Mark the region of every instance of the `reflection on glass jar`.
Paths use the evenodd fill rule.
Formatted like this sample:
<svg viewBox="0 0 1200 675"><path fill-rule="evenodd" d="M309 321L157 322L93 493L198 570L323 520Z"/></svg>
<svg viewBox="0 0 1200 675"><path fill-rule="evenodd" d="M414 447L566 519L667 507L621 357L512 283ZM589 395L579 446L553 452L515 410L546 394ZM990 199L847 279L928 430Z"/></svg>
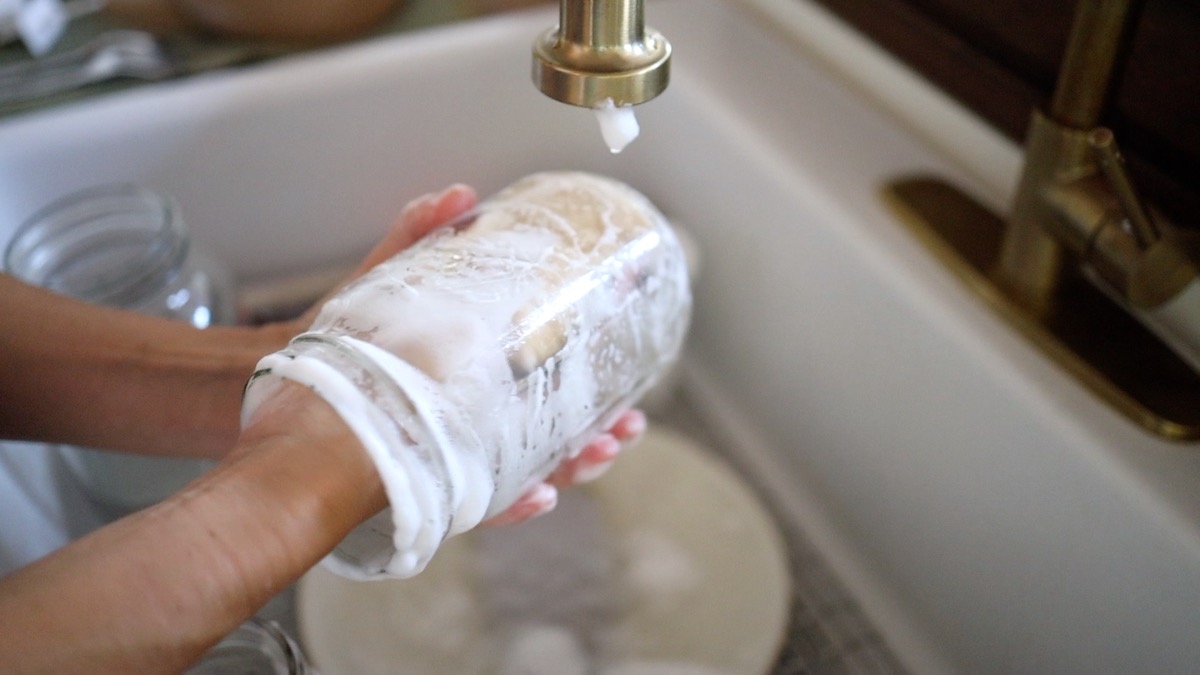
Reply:
<svg viewBox="0 0 1200 675"><path fill-rule="evenodd" d="M311 672L301 651L294 641L275 622L251 620L244 623L204 655L200 661L186 671L185 675L305 675Z"/></svg>
<svg viewBox="0 0 1200 675"><path fill-rule="evenodd" d="M542 173L525 178L480 205L476 212L429 236L349 285L323 306L310 331L294 339L286 350L265 358L247 388L244 415L248 415L286 378L306 384L332 404L356 433L379 469L392 507L350 534L328 561L335 570L350 577L407 576L420 571L445 537L457 534L504 510L628 408L669 368L681 349L689 320L691 300L685 255L669 224L645 197L617 181L581 173Z"/></svg>
<svg viewBox="0 0 1200 675"><path fill-rule="evenodd" d="M4 260L6 271L22 280L80 300L183 321L200 328L233 321L233 299L230 278L216 263L194 253L185 225L173 201L133 184L102 185L73 193L44 207L21 225L6 249ZM113 518L154 503L173 492L212 464L206 460L142 457L64 446L59 450L91 498Z"/></svg>

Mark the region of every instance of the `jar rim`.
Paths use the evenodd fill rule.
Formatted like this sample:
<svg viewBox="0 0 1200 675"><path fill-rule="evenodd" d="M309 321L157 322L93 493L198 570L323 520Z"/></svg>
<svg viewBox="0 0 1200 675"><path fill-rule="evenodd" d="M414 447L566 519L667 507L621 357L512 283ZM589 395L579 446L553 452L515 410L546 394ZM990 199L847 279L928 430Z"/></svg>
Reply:
<svg viewBox="0 0 1200 675"><path fill-rule="evenodd" d="M70 296L96 303L123 306L133 305L172 281L179 274L189 247L186 228L172 199L133 183L114 183L93 186L63 196L42 207L20 225L6 246L3 263L5 270L24 281Z"/></svg>
<svg viewBox="0 0 1200 675"><path fill-rule="evenodd" d="M188 673L228 672L230 668L237 668L239 672L263 672L264 666L269 666L271 672L280 675L302 675L310 671L298 645L277 622L256 617L245 621L202 656L200 661L193 665Z"/></svg>
<svg viewBox="0 0 1200 675"><path fill-rule="evenodd" d="M327 560L343 576L366 579L382 575L409 576L424 567L437 545L449 535L455 527L462 490L457 470L452 468L446 455L451 446L481 451L477 437L466 438L471 432L453 419L432 416L409 389L416 383L398 381L367 352L377 348L345 334L306 332L292 338L287 348L261 360L243 392L243 421L286 379L307 386L334 407L357 436L377 467L395 466L402 474L418 467L432 479L427 490L414 491L407 477L397 480L391 472L379 471L392 509L403 503L402 513L422 515L405 534L418 544L412 549L397 545L391 530L368 521L358 527L340 543ZM336 376L334 383L317 384L312 375L322 370ZM355 410L361 404L380 415L347 415L346 410ZM352 402L330 393L343 387L354 392ZM412 553L433 541L434 547L423 554ZM384 523L396 524L390 512L383 511ZM459 434L450 439L444 434L452 427Z"/></svg>

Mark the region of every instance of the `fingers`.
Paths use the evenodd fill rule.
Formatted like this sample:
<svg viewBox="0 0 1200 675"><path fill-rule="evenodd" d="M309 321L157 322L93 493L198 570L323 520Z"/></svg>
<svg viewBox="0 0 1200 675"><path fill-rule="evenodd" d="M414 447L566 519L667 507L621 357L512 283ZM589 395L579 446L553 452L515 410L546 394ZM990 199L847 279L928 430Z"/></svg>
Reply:
<svg viewBox="0 0 1200 675"><path fill-rule="evenodd" d="M647 425L646 417L642 411L634 409L624 412L606 433L596 436L578 455L563 462L547 477L546 482L559 487L564 487L597 479L608 471L622 448L639 440L644 433Z"/></svg>
<svg viewBox="0 0 1200 675"><path fill-rule="evenodd" d="M626 444L634 443L641 438L647 427L647 419L644 413L638 409L631 409L620 416L609 431L619 441Z"/></svg>
<svg viewBox="0 0 1200 675"><path fill-rule="evenodd" d="M576 457L566 460L548 477L547 482L557 486L563 487L595 480L607 472L623 448L638 441L645 432L647 424L645 415L639 410L633 409L622 414L606 434L597 435Z"/></svg>
<svg viewBox="0 0 1200 675"><path fill-rule="evenodd" d="M576 456L563 462L547 477L546 482L557 487L565 487L597 479L607 471L621 450L621 443L611 434L601 434L595 438Z"/></svg>
<svg viewBox="0 0 1200 675"><path fill-rule="evenodd" d="M643 411L633 409L622 414L607 432L597 436L583 448L578 455L565 461L543 482L518 499L509 509L487 521L486 525L502 525L515 524L546 513L553 509L557 503L558 488L565 487L594 480L606 472L611 466L624 447L639 440L646 430L647 421Z"/></svg>
<svg viewBox="0 0 1200 675"><path fill-rule="evenodd" d="M288 337L307 328L315 317L326 300L335 295L342 286L408 247L433 230L474 208L477 202L476 193L471 187L456 183L439 193L426 195L409 203L384 236L341 284L294 321L283 324L288 332Z"/></svg>
<svg viewBox="0 0 1200 675"><path fill-rule="evenodd" d="M541 483L520 497L513 505L503 512L486 521L485 525L513 525L549 512L557 506L558 492L555 487L546 483Z"/></svg>
<svg viewBox="0 0 1200 675"><path fill-rule="evenodd" d="M384 237L368 254L359 265L353 276L358 276L408 247L431 231L473 208L478 200L473 189L466 185L455 184L439 193L426 195L411 202L404 208L399 217Z"/></svg>

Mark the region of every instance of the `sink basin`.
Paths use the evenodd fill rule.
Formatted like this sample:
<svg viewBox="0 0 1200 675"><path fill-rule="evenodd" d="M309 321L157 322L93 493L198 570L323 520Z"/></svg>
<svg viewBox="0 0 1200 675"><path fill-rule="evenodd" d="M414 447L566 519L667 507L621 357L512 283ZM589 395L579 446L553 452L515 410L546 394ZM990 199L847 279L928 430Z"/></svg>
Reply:
<svg viewBox="0 0 1200 675"><path fill-rule="evenodd" d="M906 668L920 672L1185 672L1200 661L1200 451L1153 438L1109 410L970 297L908 234L879 198L880 185L892 175L922 171L949 177L992 204L1005 203L1018 152L804 1L788 0L664 1L648 3L648 21L671 38L675 51L671 88L638 110L643 135L620 156L607 153L591 115L544 98L529 83L529 44L555 17L548 11L513 14L284 59L249 69L154 85L0 122L0 241L37 208L62 193L101 182L134 180L176 198L195 238L247 283L355 260L409 199L458 180L486 194L531 171L572 167L612 174L643 190L695 237L704 253L685 386L722 442L790 525L812 542Z"/></svg>

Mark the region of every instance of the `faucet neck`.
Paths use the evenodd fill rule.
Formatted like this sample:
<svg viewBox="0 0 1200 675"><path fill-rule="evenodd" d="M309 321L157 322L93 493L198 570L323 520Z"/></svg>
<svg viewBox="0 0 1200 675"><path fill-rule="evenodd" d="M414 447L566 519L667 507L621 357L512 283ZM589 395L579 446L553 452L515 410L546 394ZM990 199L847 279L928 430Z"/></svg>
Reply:
<svg viewBox="0 0 1200 675"><path fill-rule="evenodd" d="M560 0L560 39L569 43L584 44L596 49L615 48L641 43L645 36L643 0Z"/></svg>
<svg viewBox="0 0 1200 675"><path fill-rule="evenodd" d="M1125 52L1135 23L1133 15L1138 0L1084 0L1078 2L1072 30L1049 110L1050 117L1059 124L1076 129L1085 130L1098 126L1103 111L1107 104L1113 78Z"/></svg>
<svg viewBox="0 0 1200 675"><path fill-rule="evenodd" d="M637 105L653 98L665 89L669 80L670 45L663 35L645 26L643 0L560 0L560 24L545 33L534 43L533 80L543 93L559 101L588 108L598 108L607 104L619 107Z"/></svg>

